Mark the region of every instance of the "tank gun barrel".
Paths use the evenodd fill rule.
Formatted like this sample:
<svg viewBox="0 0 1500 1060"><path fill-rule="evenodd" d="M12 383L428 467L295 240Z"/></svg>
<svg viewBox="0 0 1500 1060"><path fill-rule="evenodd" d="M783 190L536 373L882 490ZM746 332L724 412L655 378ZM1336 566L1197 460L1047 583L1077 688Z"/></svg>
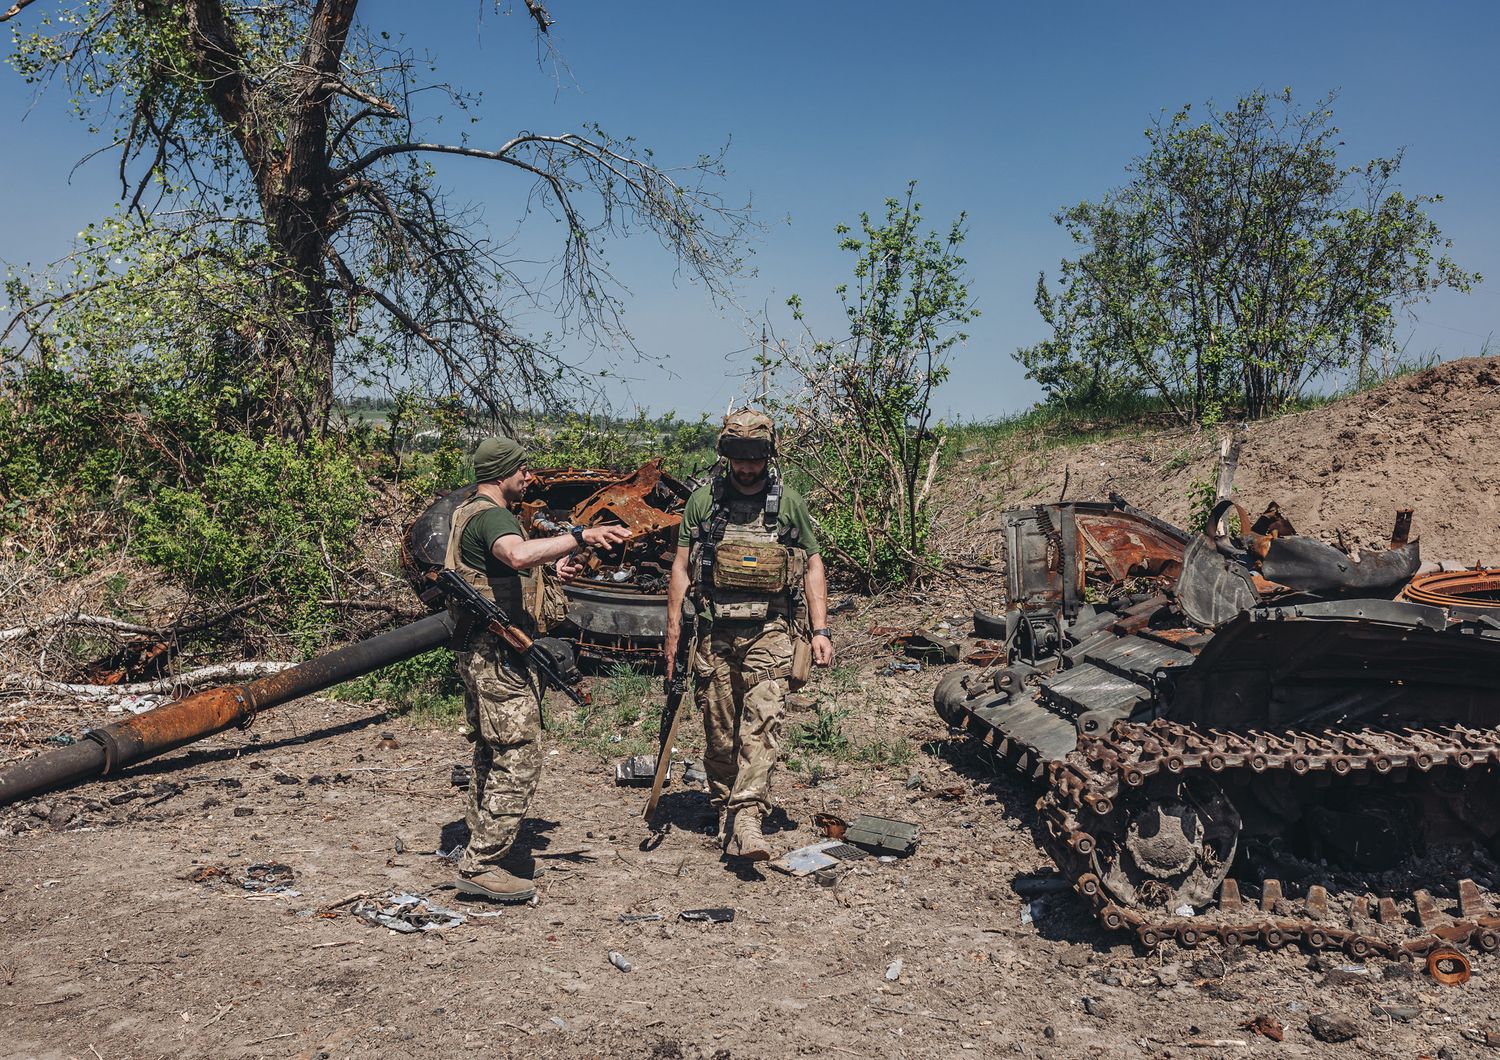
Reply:
<svg viewBox="0 0 1500 1060"><path fill-rule="evenodd" d="M50 789L110 772L236 726L247 726L258 713L448 644L454 632L450 615L440 612L364 641L349 645L247 684L209 689L89 732L74 744L43 753L0 771L0 806Z"/></svg>

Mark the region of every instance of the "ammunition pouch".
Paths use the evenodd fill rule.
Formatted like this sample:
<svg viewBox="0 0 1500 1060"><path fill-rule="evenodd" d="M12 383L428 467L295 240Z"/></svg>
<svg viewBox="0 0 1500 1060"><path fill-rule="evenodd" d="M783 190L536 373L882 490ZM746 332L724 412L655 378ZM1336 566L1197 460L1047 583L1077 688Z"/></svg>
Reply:
<svg viewBox="0 0 1500 1060"><path fill-rule="evenodd" d="M741 540L725 540L714 546L713 585L714 589L770 595L784 592L800 583L800 550L791 550L777 541L753 542Z"/></svg>
<svg viewBox="0 0 1500 1060"><path fill-rule="evenodd" d="M711 596L714 620L763 621L770 617L772 600L763 596L749 596L731 593L715 593Z"/></svg>

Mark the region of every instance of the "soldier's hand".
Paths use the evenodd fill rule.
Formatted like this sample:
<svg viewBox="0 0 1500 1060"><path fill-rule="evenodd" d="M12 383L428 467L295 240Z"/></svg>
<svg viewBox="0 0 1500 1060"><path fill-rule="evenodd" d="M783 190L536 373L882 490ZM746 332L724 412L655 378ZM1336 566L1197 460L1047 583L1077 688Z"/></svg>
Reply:
<svg viewBox="0 0 1500 1060"><path fill-rule="evenodd" d="M629 530L622 526L616 525L605 525L586 528L582 534L585 543L593 548L610 549L628 542L632 536Z"/></svg>
<svg viewBox="0 0 1500 1060"><path fill-rule="evenodd" d="M831 666L834 656L834 650L832 642L829 638L821 635L812 637L811 643L814 665L821 667Z"/></svg>
<svg viewBox="0 0 1500 1060"><path fill-rule="evenodd" d="M571 553L558 559L555 564L555 571L560 580L566 583L571 582L581 575L586 568L585 564L582 559L578 557L577 553Z"/></svg>

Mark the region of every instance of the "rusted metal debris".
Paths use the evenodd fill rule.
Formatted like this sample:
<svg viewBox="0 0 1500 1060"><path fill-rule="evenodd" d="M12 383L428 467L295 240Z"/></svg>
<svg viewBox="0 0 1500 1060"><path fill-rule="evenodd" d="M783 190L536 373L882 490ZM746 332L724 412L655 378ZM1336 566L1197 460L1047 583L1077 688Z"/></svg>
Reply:
<svg viewBox="0 0 1500 1060"><path fill-rule="evenodd" d="M1133 931L1142 943L1257 942L1419 960L1446 948L1500 951L1499 877L1491 860L1463 855L1474 847L1500 852L1500 691L1492 678L1500 651L1500 572L1469 571L1417 578L1393 601L1421 563L1408 509L1398 511L1390 549L1339 548L1300 535L1274 503L1255 521L1231 501L1214 508L1203 533L1188 535L1111 498L1111 504L1057 504L1006 513L1012 641L1004 669L950 673L937 687L934 704L948 723L965 728L1001 762L1046 783L1038 807L1039 837L1075 889L1109 928ZM1445 974L1461 974L1457 961L1443 957Z"/></svg>
<svg viewBox="0 0 1500 1060"><path fill-rule="evenodd" d="M178 641L147 638L136 638L126 643L116 650L83 668L76 679L81 683L103 686L111 686L153 680L164 675L167 666L176 655L179 647Z"/></svg>
<svg viewBox="0 0 1500 1060"><path fill-rule="evenodd" d="M1487 569L1477 568L1472 570L1438 571L1414 577L1402 590L1401 598L1410 602L1468 612L1489 613L1500 618L1500 569Z"/></svg>
<svg viewBox="0 0 1500 1060"><path fill-rule="evenodd" d="M692 487L662 471L660 460L651 460L630 474L600 469L545 469L533 473L536 480L519 507L518 516L529 534L556 534L570 526L621 525L630 530L633 538L617 553L589 556L587 574L564 589L568 599L568 620L556 634L572 642L580 659L601 662L627 662L648 668L658 665L665 635L666 593L682 512ZM453 510L473 492L470 486L442 497L416 519L403 538L403 568L415 589L422 592L424 572L442 567Z"/></svg>

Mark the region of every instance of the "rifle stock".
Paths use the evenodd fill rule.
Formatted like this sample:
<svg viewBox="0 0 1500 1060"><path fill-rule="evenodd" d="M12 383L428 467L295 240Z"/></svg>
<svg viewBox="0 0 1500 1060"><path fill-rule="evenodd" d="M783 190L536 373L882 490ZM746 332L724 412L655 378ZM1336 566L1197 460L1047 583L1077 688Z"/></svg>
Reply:
<svg viewBox="0 0 1500 1060"><path fill-rule="evenodd" d="M671 759L671 751L681 714L681 704L689 683L696 655L696 632L690 637L679 627L678 650L674 660L672 679L666 683L667 698L662 711L658 758L650 794L643 810L643 818L649 825L658 805Z"/></svg>

